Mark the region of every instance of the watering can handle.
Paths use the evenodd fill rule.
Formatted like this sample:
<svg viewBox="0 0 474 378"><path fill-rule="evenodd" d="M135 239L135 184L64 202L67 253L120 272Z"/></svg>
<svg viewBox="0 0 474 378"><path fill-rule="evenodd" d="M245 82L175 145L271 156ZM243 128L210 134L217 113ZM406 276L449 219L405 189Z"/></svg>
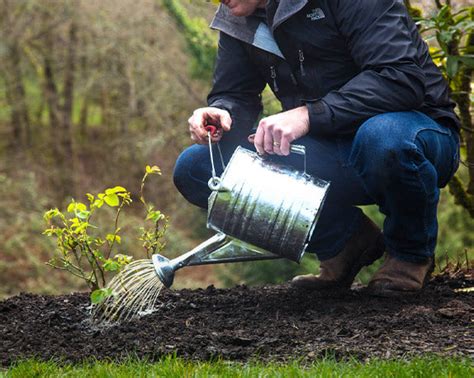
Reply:
<svg viewBox="0 0 474 378"><path fill-rule="evenodd" d="M208 132L208 143L211 165L211 172L212 176L208 183L209 188L214 191L220 189L220 179L217 175L214 163L214 159L212 147L212 142L211 138L218 135L218 127L211 125L207 125L203 128ZM226 169L222 153L219 143L217 141L217 147L223 171Z"/></svg>
<svg viewBox="0 0 474 378"><path fill-rule="evenodd" d="M306 169L307 166L306 161L306 150L305 146L302 145L290 144L290 153L298 154L303 156L304 164L304 174L307 174ZM250 136L249 134L248 141L252 143L255 137L255 134L251 134Z"/></svg>

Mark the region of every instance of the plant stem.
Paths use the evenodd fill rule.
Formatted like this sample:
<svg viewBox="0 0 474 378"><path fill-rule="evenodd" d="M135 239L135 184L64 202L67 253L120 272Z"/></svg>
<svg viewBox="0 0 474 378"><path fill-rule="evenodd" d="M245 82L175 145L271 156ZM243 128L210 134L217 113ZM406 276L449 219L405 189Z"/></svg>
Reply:
<svg viewBox="0 0 474 378"><path fill-rule="evenodd" d="M98 279L95 265L97 265L95 261L95 257L93 256L93 252L88 244L84 245L81 245L81 251L88 261L89 265L91 269L91 273L94 279L93 282L91 277L91 281L94 286L98 286Z"/></svg>
<svg viewBox="0 0 474 378"><path fill-rule="evenodd" d="M46 262L46 265L53 267L55 269L62 270L66 271L75 276L84 280L85 280L89 287L91 287L91 284L93 284L93 282L83 274L79 274L65 267L58 266L49 262Z"/></svg>
<svg viewBox="0 0 474 378"><path fill-rule="evenodd" d="M109 259L112 253L113 248L117 234L119 217L122 210L124 206L124 202L123 199L118 209L117 210L116 216L115 218L113 240L110 242L108 250L106 255L106 259Z"/></svg>
<svg viewBox="0 0 474 378"><path fill-rule="evenodd" d="M97 283L97 287L99 284L96 270L93 266L94 263L97 268L98 273L99 272L102 283L102 286L105 287L106 285L105 273L99 262L95 256L89 244L87 242L86 246L88 253L91 257L92 258L92 262L91 266L93 270Z"/></svg>

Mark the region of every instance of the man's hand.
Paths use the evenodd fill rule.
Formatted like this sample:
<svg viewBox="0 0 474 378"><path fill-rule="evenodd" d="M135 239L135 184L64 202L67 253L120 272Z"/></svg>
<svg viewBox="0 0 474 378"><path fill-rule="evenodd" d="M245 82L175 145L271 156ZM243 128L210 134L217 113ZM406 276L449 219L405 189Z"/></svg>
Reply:
<svg viewBox="0 0 474 378"><path fill-rule="evenodd" d="M214 126L217 128L217 132L211 136L212 143L218 142L221 138L223 134L231 129L232 120L228 111L213 107L206 107L197 109L196 109L188 120L191 139L199 144L208 144L208 133L205 129L206 126Z"/></svg>
<svg viewBox="0 0 474 378"><path fill-rule="evenodd" d="M262 119L259 124L253 142L259 154L265 154L263 153L282 155L289 155L290 151L290 143L299 138L305 135L309 132L309 118L307 106L303 106L291 110L273 115ZM250 143L253 141L249 139Z"/></svg>

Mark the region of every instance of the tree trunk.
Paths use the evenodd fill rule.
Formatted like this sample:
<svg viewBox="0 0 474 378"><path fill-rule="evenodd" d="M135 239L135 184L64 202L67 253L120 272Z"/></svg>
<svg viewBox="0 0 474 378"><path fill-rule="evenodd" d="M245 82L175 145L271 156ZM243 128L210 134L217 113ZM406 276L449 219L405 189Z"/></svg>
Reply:
<svg viewBox="0 0 474 378"><path fill-rule="evenodd" d="M69 42L67 51L67 55L65 67L64 88L63 122L63 127L65 130L65 135L70 134L72 127L72 123L74 99L74 82L76 65L75 64L76 56L75 52L77 47L77 28L75 22L72 20L69 30Z"/></svg>
<svg viewBox="0 0 474 378"><path fill-rule="evenodd" d="M4 76L6 87L6 95L9 106L11 110L11 122L13 141L16 145L22 145L22 138L24 135L26 144L31 143L30 130L30 119L27 106L26 96L26 92L23 81L23 77L21 67L21 58L19 48L16 41L12 41L8 47L8 54L4 62Z"/></svg>
<svg viewBox="0 0 474 378"><path fill-rule="evenodd" d="M55 178L53 183L57 190L58 199L62 201L69 196L74 195L74 188L72 159L72 155L68 155L67 150L64 149L65 143L64 128L61 124L61 117L59 103L59 95L56 84L52 65L50 57L44 57L45 89L45 95L49 110L49 117L51 132L51 137L50 142L52 147L53 155L57 163L58 173Z"/></svg>
<svg viewBox="0 0 474 378"><path fill-rule="evenodd" d="M79 127L79 131L81 138L85 138L86 137L87 129L87 125L89 110L89 100L87 96L85 94L81 108L80 112Z"/></svg>
<svg viewBox="0 0 474 378"><path fill-rule="evenodd" d="M13 93L10 89L11 87L5 80L6 84L5 92L7 103L10 109L10 117L11 129L12 141L11 146L17 146L20 144L22 131L21 124L21 119L15 105L16 102L14 98ZM7 72L4 76L8 76Z"/></svg>
<svg viewBox="0 0 474 378"><path fill-rule="evenodd" d="M79 123L79 134L83 140L86 138L88 122L90 100L88 96L89 90L87 87L83 94L83 100L81 105ZM80 67L79 72L81 77L84 82L86 82L88 73L87 71L88 65L87 55L83 54L80 59ZM81 38L81 44L86 46L86 41Z"/></svg>
<svg viewBox="0 0 474 378"><path fill-rule="evenodd" d="M72 142L73 107L74 103L74 89L76 69L77 28L74 20L72 20L69 27L69 37L65 67L63 102L62 127L61 137L63 161L63 174L64 182L68 187L70 194L74 195L74 178L73 174L74 170L74 158Z"/></svg>
<svg viewBox="0 0 474 378"><path fill-rule="evenodd" d="M60 130L60 117L59 100L59 96L57 88L55 81L54 76L52 65L50 57L45 56L44 59L45 90L45 95L49 110L49 117L52 139L52 143L55 140Z"/></svg>

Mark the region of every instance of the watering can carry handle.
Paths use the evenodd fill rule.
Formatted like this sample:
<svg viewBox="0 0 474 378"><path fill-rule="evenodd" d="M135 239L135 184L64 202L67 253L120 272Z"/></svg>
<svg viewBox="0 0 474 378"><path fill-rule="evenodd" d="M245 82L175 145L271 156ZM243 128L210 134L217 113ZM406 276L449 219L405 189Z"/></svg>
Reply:
<svg viewBox="0 0 474 378"><path fill-rule="evenodd" d="M208 183L209 188L214 191L220 189L220 179L217 175L214 163L214 159L212 147L212 136L216 136L217 132L217 127L212 125L208 125L204 127L208 134L208 143L210 156L212 177L210 179ZM223 171L226 169L221 149L219 143L217 143L217 147Z"/></svg>
<svg viewBox="0 0 474 378"><path fill-rule="evenodd" d="M212 125L208 125L204 127L208 134L208 139L211 167L212 176L208 183L209 188L214 191L219 190L220 186L220 178L217 176L214 163L214 158L212 148L212 144L211 137L215 135L217 131L217 127ZM307 170L306 149L304 145L300 145L290 144L290 153L298 154L303 156L303 171L306 176L307 174ZM220 147L219 143L217 143L217 146L223 170L225 170L225 166L222 153ZM254 138L256 134L251 134L248 138L251 142Z"/></svg>
<svg viewBox="0 0 474 378"><path fill-rule="evenodd" d="M307 174L306 169L307 169L306 156L306 150L305 146L301 145L294 144L290 144L290 153L298 154L303 156L304 169L304 173L305 175ZM255 134L252 134L248 136L249 142L253 142L254 138L255 138Z"/></svg>

